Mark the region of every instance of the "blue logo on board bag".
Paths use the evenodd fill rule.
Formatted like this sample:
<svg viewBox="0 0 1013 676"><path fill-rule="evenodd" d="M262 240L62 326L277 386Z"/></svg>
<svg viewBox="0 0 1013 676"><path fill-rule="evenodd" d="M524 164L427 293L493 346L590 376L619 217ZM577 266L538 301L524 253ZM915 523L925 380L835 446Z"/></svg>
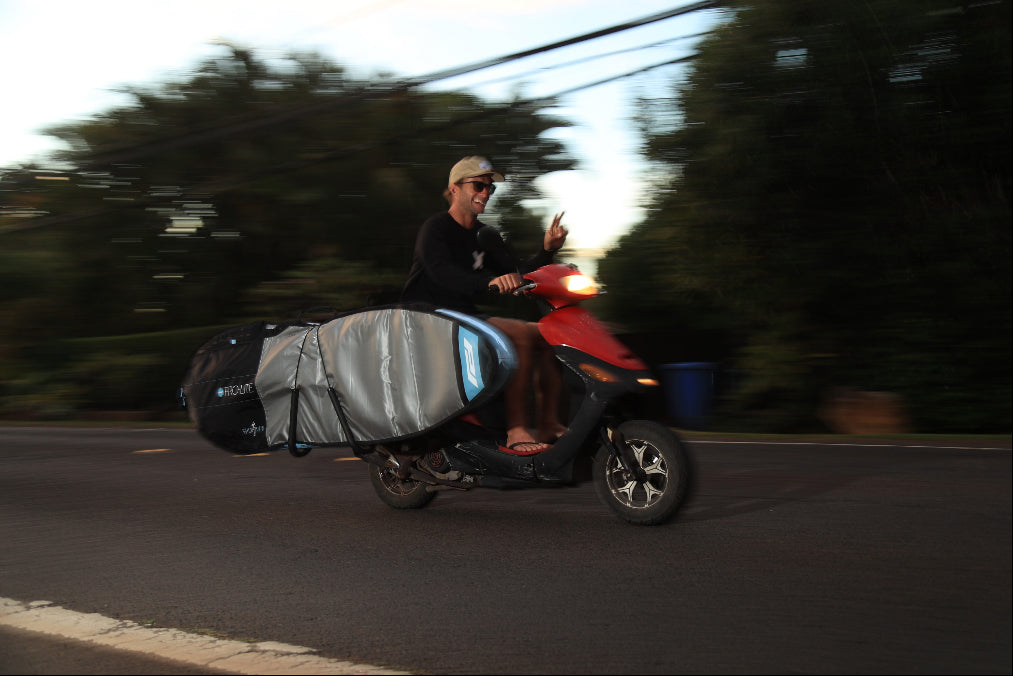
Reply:
<svg viewBox="0 0 1013 676"><path fill-rule="evenodd" d="M246 383L239 385L228 385L219 387L216 393L219 398L232 397L253 393L253 383Z"/></svg>
<svg viewBox="0 0 1013 676"><path fill-rule="evenodd" d="M458 330L458 339L462 376L466 397L470 401L484 389L484 383L479 362L479 336L463 326Z"/></svg>

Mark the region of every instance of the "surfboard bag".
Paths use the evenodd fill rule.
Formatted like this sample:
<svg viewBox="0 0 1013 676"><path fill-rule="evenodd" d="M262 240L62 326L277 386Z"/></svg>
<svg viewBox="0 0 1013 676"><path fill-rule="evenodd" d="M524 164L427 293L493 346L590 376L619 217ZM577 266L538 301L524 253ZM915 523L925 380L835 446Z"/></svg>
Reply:
<svg viewBox="0 0 1013 676"><path fill-rule="evenodd" d="M235 327L212 338L195 352L178 393L180 401L200 433L219 448L248 454L287 447L293 452L318 446L360 446L397 441L421 435L486 403L501 392L516 367L516 354L508 338L499 329L473 317L451 311L391 306L348 313L322 323L290 322L286 323L258 322Z"/></svg>

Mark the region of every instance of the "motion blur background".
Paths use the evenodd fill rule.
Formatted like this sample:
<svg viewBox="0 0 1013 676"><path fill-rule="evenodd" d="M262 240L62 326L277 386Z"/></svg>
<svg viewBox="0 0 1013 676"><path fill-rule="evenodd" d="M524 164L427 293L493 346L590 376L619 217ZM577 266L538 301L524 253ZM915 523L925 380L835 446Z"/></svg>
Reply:
<svg viewBox="0 0 1013 676"><path fill-rule="evenodd" d="M414 235L423 219L439 209L448 168L464 154L488 155L510 178L490 204L490 217L519 252L535 249L551 212L566 208L573 236L564 257L596 273L608 292L588 305L663 374L671 364L706 363L713 386L703 427L718 431L1009 433L1011 419L1010 0L962 3L942 0L767 0L760 2L698 2L647 11L617 10L597 24L587 2L550 3L553 30L504 34L481 24L484 10L457 3L476 33L418 26L417 64L437 63L428 71L362 73L320 50L283 51L223 38L164 78L120 87L115 102L92 114L49 125L50 151L0 168L0 417L11 419L184 419L174 395L192 352L217 331L242 322L292 318L314 305L347 310L395 300L410 263ZM634 144L609 162L593 93L622 101L623 120L604 123L630 130ZM625 209L601 222L570 204L611 198ZM604 164L622 167L581 197L576 178ZM32 68L32 52L4 60L9 73ZM489 310L529 315L523 301L505 301ZM542 26L538 7L521 3L527 26ZM384 4L390 26L413 3ZM483 51L471 46L485 31L498 38ZM239 23L255 6L230 5ZM672 417L670 402L654 401L658 415ZM600 41L620 34L628 40L622 48ZM564 71L579 62L595 77ZM20 108L9 86L5 109ZM601 65L622 52L621 66ZM428 46L444 60L426 61Z"/></svg>

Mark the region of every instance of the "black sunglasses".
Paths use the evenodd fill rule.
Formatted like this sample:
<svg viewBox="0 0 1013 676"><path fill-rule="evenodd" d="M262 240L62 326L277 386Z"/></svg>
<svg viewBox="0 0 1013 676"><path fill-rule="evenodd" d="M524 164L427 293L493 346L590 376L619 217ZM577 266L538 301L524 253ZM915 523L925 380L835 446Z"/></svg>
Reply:
<svg viewBox="0 0 1013 676"><path fill-rule="evenodd" d="M475 192L479 194L487 189L490 195L494 194L496 190L496 186L492 183L486 184L485 182L474 180L476 181L462 181L460 185L471 184Z"/></svg>

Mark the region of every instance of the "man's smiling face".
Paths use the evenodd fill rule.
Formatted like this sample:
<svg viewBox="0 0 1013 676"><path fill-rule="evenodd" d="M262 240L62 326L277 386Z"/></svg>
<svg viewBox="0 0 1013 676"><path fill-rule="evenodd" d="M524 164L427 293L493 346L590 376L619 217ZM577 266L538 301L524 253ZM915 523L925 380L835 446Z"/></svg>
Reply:
<svg viewBox="0 0 1013 676"><path fill-rule="evenodd" d="M458 203L476 216L483 213L490 197L492 192L492 179L488 176L478 176L466 179L459 184ZM491 188L482 188L483 185Z"/></svg>

